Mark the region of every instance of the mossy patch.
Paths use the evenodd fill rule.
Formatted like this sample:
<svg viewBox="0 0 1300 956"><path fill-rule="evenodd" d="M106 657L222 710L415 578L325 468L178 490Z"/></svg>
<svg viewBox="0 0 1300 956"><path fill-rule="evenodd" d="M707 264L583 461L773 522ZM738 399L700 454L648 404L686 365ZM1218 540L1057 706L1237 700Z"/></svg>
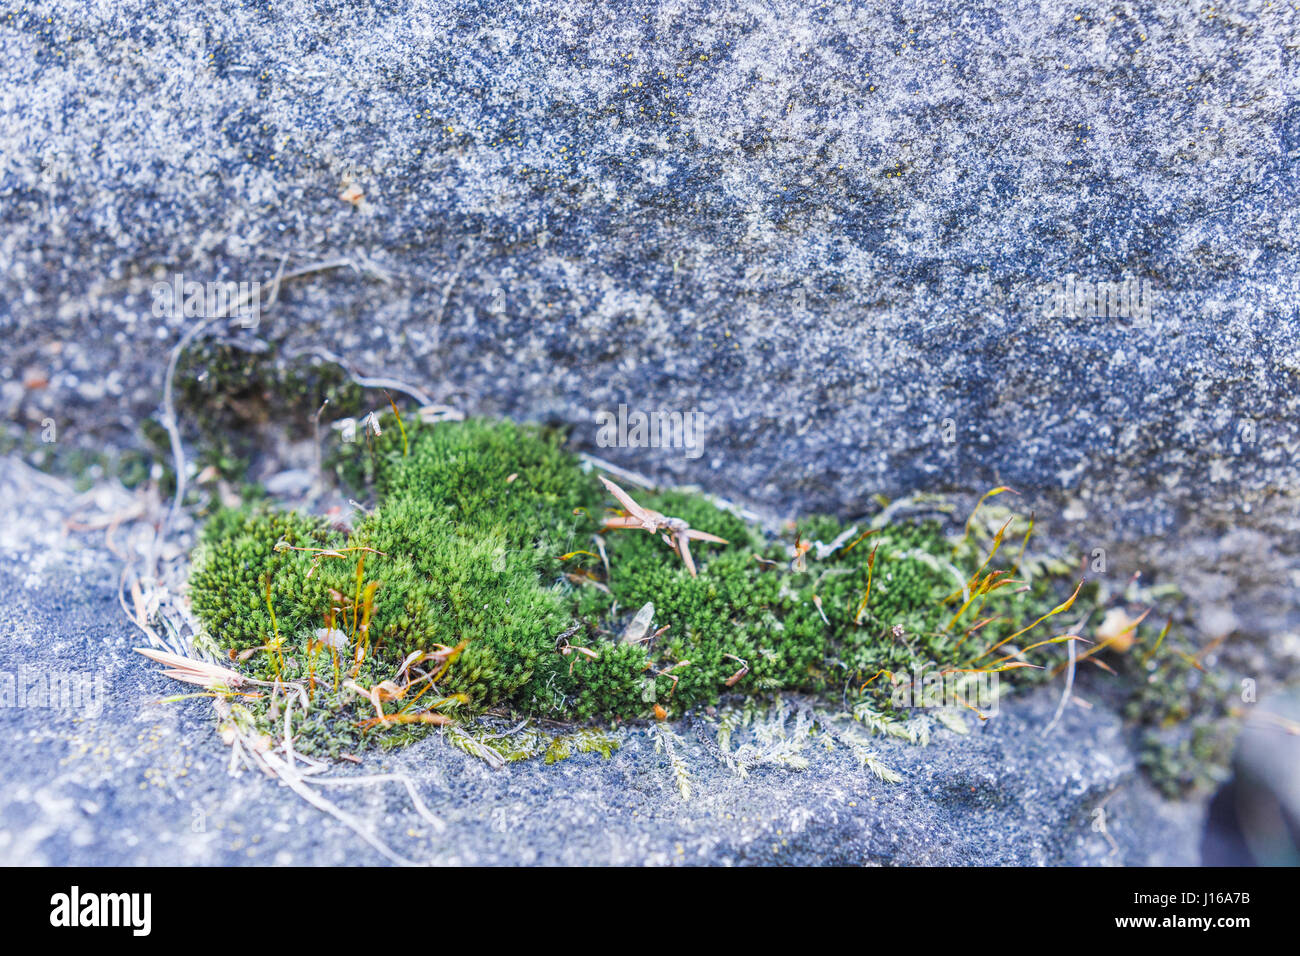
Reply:
<svg viewBox="0 0 1300 956"><path fill-rule="evenodd" d="M286 356L279 345L261 343L258 352L227 342L204 340L190 347L180 358L176 373L176 407L192 425L191 433L199 438L199 463L213 466L227 480L242 480L257 449L256 430L272 422L290 422L306 427L324 404L331 419L358 414L365 404L365 390L351 382L346 372L337 365L319 362L309 355ZM154 442L159 449L167 448L166 436L158 435Z"/></svg>
<svg viewBox="0 0 1300 956"><path fill-rule="evenodd" d="M257 720L275 713L276 681L305 688L311 707L299 730L299 749L337 752L363 740L402 742L427 725L490 712L582 724L671 717L712 707L733 694L761 698L787 691L823 696L870 726L903 727L897 688L919 673L963 680L975 674L1020 680L1058 668L1065 656L1062 643L1041 643L1067 630L1053 618L1076 588L1076 565L1024 554L1017 539L1027 523L1012 520L1001 540L985 520L961 535L946 535L938 522L903 520L845 527L831 517L809 518L787 538L769 536L700 495L629 490L642 507L678 518L729 543L693 542L696 576L661 535L627 528L602 530L614 503L593 472L562 448L559 435L509 422L399 422L388 413L378 436L348 447L333 466L374 496L375 506L345 526L258 505L215 514L207 523L191 576L192 604L213 646L245 674L272 685L242 703ZM545 746L522 733L506 749L556 758L570 752L608 749L600 740ZM653 604L653 620L629 636L628 625L644 605ZM1078 591L1076 615L1096 594L1087 584Z"/></svg>

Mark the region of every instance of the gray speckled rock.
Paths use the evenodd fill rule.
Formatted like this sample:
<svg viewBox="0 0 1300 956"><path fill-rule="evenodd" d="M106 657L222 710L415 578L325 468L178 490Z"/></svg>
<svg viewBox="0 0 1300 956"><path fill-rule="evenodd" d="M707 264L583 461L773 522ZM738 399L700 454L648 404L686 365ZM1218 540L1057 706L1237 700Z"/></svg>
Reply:
<svg viewBox="0 0 1300 956"><path fill-rule="evenodd" d="M1296 450L1300 445L1296 159L1300 144L1294 5L1257 3L1212 12L1169 1L1093 10L1060 4L836 4L551 1L510 4L390 3L381 14L340 3L279 3L274 10L200 2L166 23L146 4L66 3L56 18L19 11L0 21L0 225L0 406L32 433L51 417L70 443L129 443L158 402L162 350L191 319L153 315L155 281L269 281L283 255L295 266L345 257L355 265L294 282L244 339L284 339L289 349L327 347L371 374L392 373L468 410L572 423L576 445L597 451L596 411L618 406L703 412L710 422L700 458L666 450L607 449L621 463L778 509L863 510L872 494L924 489L975 492L1004 481L1033 496L1041 527L1116 553L1118 576L1151 565L1199 575L1207 609L1259 635L1296 634ZM1056 316L1049 288L1130 279L1149 283L1150 316ZM1225 525L1247 530L1220 542Z"/></svg>
<svg viewBox="0 0 1300 956"><path fill-rule="evenodd" d="M870 496L929 489L972 495L1005 481L1020 490L1040 529L1087 550L1105 548L1117 583L1138 569L1179 582L1206 637L1260 682L1293 678L1300 663L1297 11L1287 2L1211 11L1171 1L1127 4L1121 10L1014 1L963 5L560 1L501 4L389 3L380 14L339 2L275 4L275 10L201 2L160 21L138 1L0 13L0 414L12 435L36 444L51 423L60 436L52 451L136 445L142 420L155 412L166 350L198 316L155 315L155 286L176 276L268 284L284 256L290 268L346 258L348 267L289 282L255 325L231 335L345 355L361 372L401 378L466 410L573 425L573 444L671 481L692 482L782 514L871 508ZM61 601L36 591L20 608L35 659L65 663L97 648L84 628L125 641L91 555L81 590L75 569L14 565ZM159 806L177 814L175 846L227 860L234 840L189 837L185 805L151 782L128 799L120 776L129 765L103 756L104 800L123 816L117 837L75 828L68 807L50 831L91 856L135 833L140 859L168 858L146 820ZM860 842L826 841L888 859L890 825L900 837L899 859L979 859L958 825L928 844L905 821L850 814L805 777L810 813ZM669 855L692 815L655 790L637 821L618 831L590 827L596 814L575 782L573 807L583 807L549 857L624 832L630 859ZM664 409L708 417L699 458L673 449L599 448L595 412ZM1068 760L1086 767L1087 795L1125 774L1128 757L1103 773L1087 733L1066 738L1081 750L1033 750L1031 734L1009 760L1007 778L1030 750L1064 780ZM1079 305L1060 310L1056 295L1080 282L1141 281L1137 316ZM202 774L210 815L247 828L246 794L269 785ZM174 754L195 733L210 748L196 704L156 712ZM741 856L768 845L770 832L714 821L714 848ZM635 740L601 774L662 783L659 768ZM3 814L44 814L37 774L3 785ZM261 846L314 846L292 823L302 807L287 801ZM124 741L135 710L120 710L92 736ZM1050 844L1059 859L1084 859L1095 838ZM143 673L123 648L104 645L105 665ZM1077 817L1086 801L1045 809L1042 826ZM14 753L41 753L19 713ZM505 792L539 770L518 769L490 779ZM943 800L909 790L941 828ZM463 766L423 749L401 759ZM463 857L492 859L485 842L463 847Z"/></svg>
<svg viewBox="0 0 1300 956"><path fill-rule="evenodd" d="M627 730L611 760L589 753L550 766L537 759L495 770L433 736L392 754L367 753L362 768L340 763L338 774L402 772L447 827L438 833L416 813L401 785L335 788L325 794L411 861L450 864L724 864L793 862L808 864L1196 864L1203 802L1169 803L1159 798L1138 772L1123 725L1100 700L1091 712L1074 707L1047 739L1039 735L1056 705L1050 693L1004 702L1000 713L967 737L938 729L928 748L878 737L879 758L904 776L890 786L860 768L849 752L809 743L807 771L759 768L741 780L712 756L690 725L677 726L694 783L690 800L681 800L670 768L646 727ZM15 486L0 468L3 563L16 581L0 608L0 678L23 689L0 708L0 765L19 771L0 775L0 864L375 864L386 860L352 831L274 782L248 770L232 778L208 701L158 702L184 690L131 650L142 638L118 611L113 556L102 548L102 535L60 538L69 503L54 493L24 486L25 507L13 508ZM55 676L66 682L97 675L103 682L53 708L36 695Z"/></svg>

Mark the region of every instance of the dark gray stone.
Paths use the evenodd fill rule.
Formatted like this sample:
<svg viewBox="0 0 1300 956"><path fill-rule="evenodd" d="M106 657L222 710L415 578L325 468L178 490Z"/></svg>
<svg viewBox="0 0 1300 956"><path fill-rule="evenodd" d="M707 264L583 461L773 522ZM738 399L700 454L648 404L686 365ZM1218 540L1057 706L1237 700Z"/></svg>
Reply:
<svg viewBox="0 0 1300 956"><path fill-rule="evenodd" d="M1217 793L1209 808L1201 858L1206 865L1233 865L1300 866L1300 695L1294 689L1288 694L1278 694L1257 702L1238 742L1232 780Z"/></svg>
<svg viewBox="0 0 1300 956"><path fill-rule="evenodd" d="M689 723L676 725L692 777L691 799L682 800L669 765L646 727L628 728L611 760L589 753L550 766L537 759L494 770L434 735L393 754L366 753L361 768L342 763L334 775L392 772L405 774L447 829L438 833L416 813L400 784L328 789L322 793L413 862L496 864L1180 864L1196 864L1203 802L1164 802L1141 777L1122 722L1100 699L1091 711L1073 707L1047 738L1040 735L1056 707L1054 690L1004 702L1000 713L966 736L938 729L928 747L876 737L880 760L903 775L902 783L886 784L859 766L847 750L808 742L806 771L759 767L742 780L715 759ZM143 640L118 609L116 564L101 535L61 536L68 501L52 490L23 484L24 508L12 508L18 485L13 473L0 471L3 525L24 535L27 545L4 537L3 561L15 582L0 609L0 678L23 688L0 712L0 765L16 770L0 777L0 864L346 864L386 862L363 839L286 788L250 770L232 777L209 700L159 701L187 691L131 650ZM91 680L90 690L55 707L35 695L56 676L62 681Z"/></svg>
<svg viewBox="0 0 1300 956"><path fill-rule="evenodd" d="M1045 530L1119 554L1117 576L1156 566L1210 578L1195 589L1257 636L1296 631L1296 447L1300 447L1296 160L1300 142L1294 13L1288 5L1209 14L1181 3L1143 3L1104 15L1032 4L907 2L821 7L792 3L547 2L511 6L396 3L379 14L343 4L279 4L274 11L194 3L173 23L143 4L73 4L50 23L30 9L2 23L0 273L0 394L6 414L33 433L52 417L70 442L129 444L158 404L162 351L191 319L153 315L156 281L270 281L283 255L292 267L345 258L355 265L292 282L244 340L284 340L289 350L326 347L368 373L400 377L465 410L570 423L576 446L596 451L598 409L701 411L710 421L700 458L662 449L608 449L617 462L775 509L862 512L873 494L936 490L976 493L1003 481L1023 491ZM1151 319L1046 317L1044 287L1070 279L1150 281ZM358 208L338 197L350 182L365 193Z"/></svg>
<svg viewBox="0 0 1300 956"><path fill-rule="evenodd" d="M351 263L288 282L258 320L215 329L254 349L329 350L365 374L396 377L466 411L569 423L574 445L671 482L691 482L783 517L809 509L861 514L876 493L949 492L966 501L1005 481L1055 541L1105 550L1116 587L1137 570L1180 586L1205 639L1228 635L1217 659L1265 685L1293 680L1300 662L1297 459L1300 442L1296 13L1288 3L1213 12L1175 2L1144 2L1101 13L1021 2L953 5L923 0L864 5L525 2L509 6L398 2L377 13L341 3L278 3L273 11L200 1L171 21L136 1L66 4L53 19L33 8L0 18L0 412L13 439L35 446L49 423L59 432L53 452L139 446L141 421L157 412L166 351L199 317L153 314L157 282L270 282L279 264ZM262 827L244 799L272 785L205 772L182 787L125 784L156 722L173 759L191 738L208 772L221 761L198 704L136 711L138 694L170 692L131 658L106 587L107 554L42 558L43 529L16 515L3 560L31 584L24 603L0 611L29 632L30 661L59 668L91 656L128 690L82 741L121 742L135 763L100 757L85 801L121 818L115 832L81 821L25 710L10 744L39 770L1 785L10 856L160 860L181 852L228 862L237 839L187 837L189 796L232 827ZM973 763L908 774L906 805L922 816L850 813L827 793L879 794L868 782L832 784L846 768L809 770L791 804L782 787L742 796L756 807L806 806L825 829L825 844L870 859L1085 859L1107 847L1075 826L1102 788L1130 774L1131 760L1107 714L1046 744L997 730L1050 704L1030 702L967 747ZM519 828L540 834L558 813L568 842L519 842L556 861L615 832L629 859L669 858L703 817L659 794L661 771L634 738L598 779L655 781L635 823L608 832L572 770L517 769L483 779L526 806ZM966 780L986 761L1003 767L1039 835L1061 836L1037 851L980 838L1012 813L954 815L936 779ZM595 413L622 405L708 415L703 451L598 447ZM1150 282L1151 316L1048 316L1047 288L1073 280ZM267 823L260 846L334 855L312 836L334 825L267 797L285 815ZM713 816L706 857L758 855L772 834ZM454 851L467 859L512 859L485 831ZM1156 860L1152 844L1114 832L1126 861ZM400 760L458 767L457 756L422 748ZM1078 795L1057 799L1073 759L1082 768ZM1051 783L1016 775L1032 753ZM946 761L947 746L896 759Z"/></svg>

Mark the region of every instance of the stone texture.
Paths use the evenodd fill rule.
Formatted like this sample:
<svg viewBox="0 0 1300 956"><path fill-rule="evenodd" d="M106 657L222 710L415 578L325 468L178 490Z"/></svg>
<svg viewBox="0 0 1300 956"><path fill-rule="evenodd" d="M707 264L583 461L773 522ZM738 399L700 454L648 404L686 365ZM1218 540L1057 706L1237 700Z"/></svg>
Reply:
<svg viewBox="0 0 1300 956"><path fill-rule="evenodd" d="M740 780L712 756L689 723L676 725L694 784L690 800L681 800L669 765L646 727L628 729L611 760L590 753L549 766L537 759L493 770L434 735L393 754L366 753L361 768L340 762L336 775L394 772L406 775L447 828L437 832L416 813L400 784L328 789L323 793L412 862L444 864L674 864L1185 865L1198 863L1204 800L1173 803L1161 799L1136 770L1130 735L1100 696L1091 711L1073 707L1048 737L1040 736L1056 705L1054 690L1004 702L999 713L966 737L939 728L927 748L877 737L880 759L904 776L891 786L859 768L848 751L809 743L807 771L759 768ZM19 769L0 778L0 864L152 865L237 864L383 864L386 859L343 825L254 770L228 775L229 753L217 734L209 701L160 702L186 690L130 649L143 641L117 607L117 573L103 533L65 535L75 498L9 467L0 467L0 519L11 532L0 539L15 586L0 608L0 679L23 689L0 709L0 765ZM54 678L103 682L57 707L36 695ZM1096 828L1099 808L1114 845Z"/></svg>
<svg viewBox="0 0 1300 956"><path fill-rule="evenodd" d="M1044 533L1085 551L1104 547L1116 585L1136 571L1180 584L1206 640L1227 634L1222 659L1265 684L1293 680L1300 660L1297 479L1300 420L1297 225L1300 137L1294 5L1254 2L1213 10L1168 1L1076 6L1028 2L842 4L633 2L391 3L376 13L343 3L287 2L269 10L199 1L168 21L145 3L78 1L0 14L0 403L9 443L31 450L52 421L56 463L77 448L132 448L159 401L165 351L197 317L154 315L154 284L165 280L269 282L277 269L345 259L351 264L288 283L254 328L220 330L235 342L336 353L365 374L398 377L468 411L568 423L575 445L672 482L691 482L781 516L819 508L853 516L873 507L871 495L943 490L968 500L998 482L1016 487ZM709 415L704 454L596 447L595 412L621 404ZM1150 281L1151 317L1049 317L1045 288L1072 279ZM74 646L84 621L108 622L112 607L71 585L38 623Z"/></svg>
<svg viewBox="0 0 1300 956"><path fill-rule="evenodd" d="M2 22L0 327L12 345L0 361L0 395L7 415L31 431L52 417L70 442L131 443L158 403L162 350L191 318L154 316L152 288L161 279L269 281L283 255L295 266L347 257L355 266L296 281L244 339L286 340L288 349L327 347L369 374L391 373L467 410L570 423L577 446L595 449L595 411L618 405L707 413L706 453L693 461L672 450L608 449L619 462L776 509L862 511L876 492L979 491L1003 481L1033 496L1044 529L1127 553L1123 571L1193 553L1192 570L1224 561L1222 590L1251 589L1243 615L1258 634L1296 629L1297 292L1297 13L1286 3L1208 12L1172 2L1079 8L1037 3L857 5L574 2L510 6L395 3L381 14L332 3L237 9L198 3L169 23L141 4L68 3L51 20L31 7ZM1043 286L1069 278L1151 282L1151 320L1045 317ZM356 205L338 197L353 182L365 195Z"/></svg>

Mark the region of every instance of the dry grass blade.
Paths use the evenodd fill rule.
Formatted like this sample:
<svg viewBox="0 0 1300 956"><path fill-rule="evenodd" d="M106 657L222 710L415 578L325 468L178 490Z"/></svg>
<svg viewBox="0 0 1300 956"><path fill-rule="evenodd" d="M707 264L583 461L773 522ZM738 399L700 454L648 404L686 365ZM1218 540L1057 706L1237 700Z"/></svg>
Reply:
<svg viewBox="0 0 1300 956"><path fill-rule="evenodd" d="M136 652L156 662L164 665L164 674L178 680L211 689L225 688L231 689L250 683L264 683L254 681L234 671L213 664L150 648L135 648Z"/></svg>
<svg viewBox="0 0 1300 956"><path fill-rule="evenodd" d="M133 621L150 640L155 643L162 643L157 633L149 623L148 604L136 579L133 575L130 580L130 587L133 609ZM126 569L124 569L124 578L125 580ZM125 609L125 601L123 605Z"/></svg>
<svg viewBox="0 0 1300 956"><path fill-rule="evenodd" d="M1061 698L1053 716L1042 732L1042 736L1049 734L1059 721L1071 697L1076 669L1076 653L1074 640L1067 640L1068 660L1067 676Z"/></svg>
<svg viewBox="0 0 1300 956"><path fill-rule="evenodd" d="M683 519L665 516L659 512L641 506L616 484L602 475L597 475L599 479L610 493L623 505L623 510L618 516L605 518L604 529L618 529L643 530L653 534L662 532L662 538L682 560L692 577L697 576L697 570L689 548L689 540L697 540L726 544L727 540L712 534L692 529Z"/></svg>
<svg viewBox="0 0 1300 956"><path fill-rule="evenodd" d="M366 729L379 725L410 724L424 724L447 725L453 722L451 718L446 715L430 711L424 711L416 713L398 713L372 718L359 722L357 726Z"/></svg>
<svg viewBox="0 0 1300 956"><path fill-rule="evenodd" d="M466 731L460 724L454 722L445 726L442 732L445 740L464 752L483 761L493 769L499 769L507 764L506 758L501 752L478 737Z"/></svg>
<svg viewBox="0 0 1300 956"><path fill-rule="evenodd" d="M611 494L620 502L630 518L634 518L638 525L628 525L631 526L639 526L650 532L658 531L659 523L655 518L662 518L657 513L649 511L641 506L617 485L602 475L596 476Z"/></svg>
<svg viewBox="0 0 1300 956"><path fill-rule="evenodd" d="M1029 631L1043 621L1070 608L1080 592L1084 582L1081 580L1071 595L1067 600L1039 618L1029 625L998 642L978 656L972 662L977 661L1020 635Z"/></svg>
<svg viewBox="0 0 1300 956"><path fill-rule="evenodd" d="M697 577L697 570L689 549L689 538L684 534L679 532L673 536L673 548L682 559L688 571L692 577Z"/></svg>
<svg viewBox="0 0 1300 956"><path fill-rule="evenodd" d="M385 680L367 689L351 679L343 681L343 686L369 701L376 711L378 722L384 722L386 717L382 704L388 701L400 699L405 694L405 689L390 680Z"/></svg>
<svg viewBox="0 0 1300 956"><path fill-rule="evenodd" d="M868 575L865 593L857 607L854 617L854 621L855 625L860 625L868 607L872 583L874 565L879 544L877 544L873 549L868 559L867 565Z"/></svg>
<svg viewBox="0 0 1300 956"><path fill-rule="evenodd" d="M312 786L366 786L388 782L399 783L405 788L419 816L440 832L444 832L447 827L446 823L433 814L420 796L411 779L402 774L390 773L341 778L314 776L308 781Z"/></svg>
<svg viewBox="0 0 1300 956"><path fill-rule="evenodd" d="M313 779L304 777L296 767L272 753L261 753L245 747L248 757L270 777L281 781L300 797L318 809L334 817L354 832L379 853L392 862L401 866L414 866L418 864L396 853L358 818L312 790L310 785L316 783Z"/></svg>
<svg viewBox="0 0 1300 956"><path fill-rule="evenodd" d="M970 535L971 527L975 517L981 506L990 498L1005 492L1019 494L1007 486L1000 486L990 490L981 497L972 511L965 524L963 536L953 550L954 557L958 552Z"/></svg>
<svg viewBox="0 0 1300 956"><path fill-rule="evenodd" d="M813 542L812 546L815 550L815 556L817 560L824 560L836 551L843 547L845 542L858 533L860 527L855 524L842 532L829 544L824 544L819 541Z"/></svg>

